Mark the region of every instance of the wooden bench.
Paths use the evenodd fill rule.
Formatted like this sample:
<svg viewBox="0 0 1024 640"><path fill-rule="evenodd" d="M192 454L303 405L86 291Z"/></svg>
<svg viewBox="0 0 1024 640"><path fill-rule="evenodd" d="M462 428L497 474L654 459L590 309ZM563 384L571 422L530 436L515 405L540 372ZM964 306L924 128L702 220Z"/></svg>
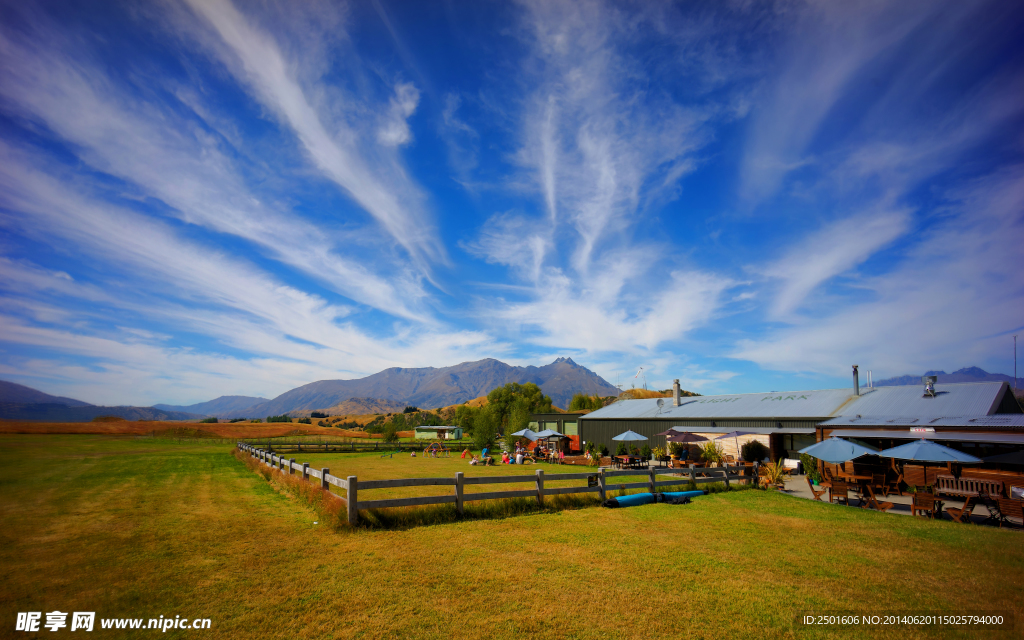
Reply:
<svg viewBox="0 0 1024 640"><path fill-rule="evenodd" d="M935 489L937 494L965 497L977 497L984 495L995 497L1001 496L1003 491L1003 483L997 480L962 476L958 478L951 475L937 475L935 479Z"/></svg>

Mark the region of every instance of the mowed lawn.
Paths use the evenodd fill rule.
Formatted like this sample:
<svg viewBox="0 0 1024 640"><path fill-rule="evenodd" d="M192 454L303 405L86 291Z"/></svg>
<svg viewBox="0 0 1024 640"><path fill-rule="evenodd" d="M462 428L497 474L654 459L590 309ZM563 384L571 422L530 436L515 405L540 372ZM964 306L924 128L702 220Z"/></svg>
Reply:
<svg viewBox="0 0 1024 640"><path fill-rule="evenodd" d="M97 617L211 617L208 631L167 631L166 637L253 638L543 638L1020 637L1020 630L997 634L929 628L858 629L843 632L794 629L793 616L806 611L1005 611L1021 618L1024 599L1024 537L1020 532L920 520L816 503L773 493L747 491L703 496L686 506L658 505L612 510L596 507L398 530L335 530L313 523L317 517L306 504L280 491L232 457L230 446L104 436L0 435L0 626L10 638L18 611L97 611ZM461 461L382 459L360 454L319 456L335 473L351 467L361 476L438 475L478 472ZM95 636L147 636L156 631L95 631Z"/></svg>

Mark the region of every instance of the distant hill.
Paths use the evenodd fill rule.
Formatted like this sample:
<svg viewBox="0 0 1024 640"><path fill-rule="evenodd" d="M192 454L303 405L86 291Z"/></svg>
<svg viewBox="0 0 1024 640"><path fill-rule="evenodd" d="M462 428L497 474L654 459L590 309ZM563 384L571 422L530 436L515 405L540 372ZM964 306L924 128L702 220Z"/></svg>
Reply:
<svg viewBox="0 0 1024 640"><path fill-rule="evenodd" d="M241 412L257 404L268 402L268 399L260 397L238 396L222 396L213 400L186 406L162 404L153 405L153 409L181 412L210 416L226 416Z"/></svg>
<svg viewBox="0 0 1024 640"><path fill-rule="evenodd" d="M386 399L366 398L353 398L329 407L318 410L332 416L381 414L402 412L407 405L403 403L397 403ZM288 413L294 417L307 417L313 410L295 410Z"/></svg>
<svg viewBox="0 0 1024 640"><path fill-rule="evenodd" d="M149 420L167 421L182 420L197 420L204 416L191 413L164 411L150 407L139 407L123 406L113 407L86 405L82 406L69 406L65 404L49 403L0 403L0 419L52 422L89 422L99 416L118 416L130 421Z"/></svg>
<svg viewBox="0 0 1024 640"><path fill-rule="evenodd" d="M928 371L920 375L904 375L874 382L874 386L891 386L920 385L922 376L938 376L937 384L998 381L1005 381L1013 388L1014 380L1012 376L1003 374L989 373L978 367L966 367L949 374L943 371ZM1017 378L1017 388L1024 388L1024 378Z"/></svg>
<svg viewBox="0 0 1024 640"><path fill-rule="evenodd" d="M618 389L590 370L575 363L569 358L559 358L547 365L522 367L508 365L492 358L440 368L391 368L364 378L352 380L326 380L310 383L287 392L267 402L250 407L230 417L258 417L302 411L323 410L354 398L371 398L384 399L403 406L408 405L429 409L461 403L487 394L490 390L510 382L534 382L560 407L566 407L575 393L605 396L619 394Z"/></svg>
<svg viewBox="0 0 1024 640"><path fill-rule="evenodd" d="M31 404L53 404L77 407L93 406L75 399L50 395L32 388L11 382L0 380L0 403Z"/></svg>

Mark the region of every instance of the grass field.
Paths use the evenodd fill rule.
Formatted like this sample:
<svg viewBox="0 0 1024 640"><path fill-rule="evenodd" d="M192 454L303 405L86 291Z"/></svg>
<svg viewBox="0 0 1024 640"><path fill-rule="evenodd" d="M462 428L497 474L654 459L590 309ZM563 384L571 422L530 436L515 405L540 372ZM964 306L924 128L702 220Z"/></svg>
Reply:
<svg viewBox="0 0 1024 640"><path fill-rule="evenodd" d="M840 632L794 629L793 616L804 611L1007 611L1021 618L1024 592L1024 538L1020 532L921 520L811 502L773 493L746 491L706 495L685 506L659 505L613 510L596 507L395 530L335 530L318 524L310 507L241 464L225 444L97 435L0 435L0 626L11 636L17 611L97 611L97 617L207 617L213 621L208 631L168 631L166 637L253 638L705 638L1020 637L1020 630L996 634L928 628L860 629ZM360 453L319 457L334 473L353 468L361 478L478 472L460 461L378 458ZM146 636L153 631L96 631L96 636Z"/></svg>

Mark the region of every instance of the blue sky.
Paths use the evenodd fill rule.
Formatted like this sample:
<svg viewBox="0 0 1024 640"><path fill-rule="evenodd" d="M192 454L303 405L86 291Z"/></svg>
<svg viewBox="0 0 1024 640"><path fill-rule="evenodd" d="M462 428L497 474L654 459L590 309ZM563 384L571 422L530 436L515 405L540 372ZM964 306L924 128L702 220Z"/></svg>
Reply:
<svg viewBox="0 0 1024 640"><path fill-rule="evenodd" d="M1012 335L1024 326L1024 45L1024 4L1009 2L393 2L234 2L227 0L144 3L2 3L0 22L0 376L50 392L105 404L191 403L229 394L270 396L318 379L360 377L388 367L445 366L486 357L539 366L564 355L627 387L641 365L652 387L666 388L679 377L684 388L710 393L846 386L854 362L877 378L973 365L1012 373Z"/></svg>

